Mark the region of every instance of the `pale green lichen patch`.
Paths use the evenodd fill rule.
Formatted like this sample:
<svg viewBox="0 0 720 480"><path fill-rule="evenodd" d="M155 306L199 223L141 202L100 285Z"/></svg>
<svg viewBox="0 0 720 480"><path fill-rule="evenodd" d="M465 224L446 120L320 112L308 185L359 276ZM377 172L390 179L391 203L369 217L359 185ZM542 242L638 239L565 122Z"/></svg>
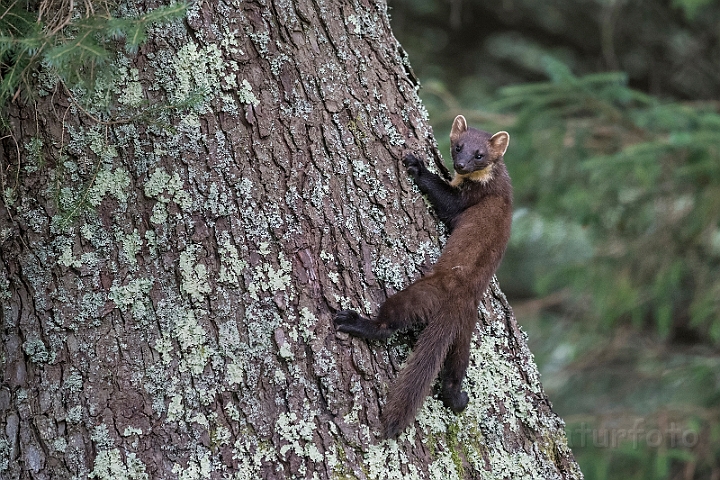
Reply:
<svg viewBox="0 0 720 480"><path fill-rule="evenodd" d="M362 387L360 381L352 381L349 388L348 395L349 395L356 400L352 402L352 407L348 413L343 417L343 421L349 425L358 424L359 421L358 414L362 409Z"/></svg>
<svg viewBox="0 0 720 480"><path fill-rule="evenodd" d="M126 235L119 235L115 238L121 242L124 259L133 269L137 267L137 259L136 257L142 248L143 242L136 228L133 232Z"/></svg>
<svg viewBox="0 0 720 480"><path fill-rule="evenodd" d="M221 264L218 279L218 283L228 283L237 287L241 285L242 273L247 266L246 261L241 259L239 251L230 241L227 235L220 241L222 242L219 246L219 251Z"/></svg>
<svg viewBox="0 0 720 480"><path fill-rule="evenodd" d="M13 188L5 188L2 193L2 198L5 203L10 207L14 206L17 199L17 190Z"/></svg>
<svg viewBox="0 0 720 480"><path fill-rule="evenodd" d="M167 408L166 422L171 422L177 420L181 420L184 418L185 410L183 406L183 399L182 395L177 394L172 396L171 400Z"/></svg>
<svg viewBox="0 0 720 480"><path fill-rule="evenodd" d="M25 341L22 346L24 351L29 357L32 362L37 363L50 363L54 362L56 356L54 352L49 352L43 341L33 336Z"/></svg>
<svg viewBox="0 0 720 480"><path fill-rule="evenodd" d="M275 429L283 440L288 443L279 448L279 454L286 459L290 451L299 457L306 458L314 462L322 462L325 457L317 448L313 441L313 434L317 429L317 425L310 415L313 415L310 410L309 405L305 404L305 418L300 418L295 412L281 413L275 423ZM303 462L300 468L300 474L303 475L307 467Z"/></svg>
<svg viewBox="0 0 720 480"><path fill-rule="evenodd" d="M361 20L355 15L349 15L347 18L347 22L352 28L352 32L356 35L360 35L362 32L361 24Z"/></svg>
<svg viewBox="0 0 720 480"><path fill-rule="evenodd" d="M274 464L278 462L278 451L271 445L263 443L257 443L257 440L251 435L240 435L237 441L234 443L233 448L236 453L236 459L239 463L233 480L255 480L261 478L260 470L263 463L267 463Z"/></svg>
<svg viewBox="0 0 720 480"><path fill-rule="evenodd" d="M156 256L158 252L158 238L154 230L148 229L145 233L145 238L147 242L148 249L151 256Z"/></svg>
<svg viewBox="0 0 720 480"><path fill-rule="evenodd" d="M368 478L375 480L421 480L423 476L416 466L411 463L404 448L403 448L394 440L388 440L369 446L364 455L364 466L367 471ZM402 470L403 465L407 468L408 472L406 475Z"/></svg>
<svg viewBox="0 0 720 480"><path fill-rule="evenodd" d="M119 70L126 74L121 80L125 81L124 87L118 87L121 92L118 98L118 102L129 107L140 107L145 101L142 85L139 80L139 73L138 69L134 68L127 69L124 67Z"/></svg>
<svg viewBox="0 0 720 480"><path fill-rule="evenodd" d="M147 480L149 477L147 473L145 464L139 459L135 453L131 452L126 453L124 460L119 449L115 448L107 450L100 450L95 457L93 470L88 477L100 480Z"/></svg>
<svg viewBox="0 0 720 480"><path fill-rule="evenodd" d="M283 343L283 344L279 346L278 353L278 355L282 358L286 360L292 360L294 359L294 355L290 347L289 343Z"/></svg>
<svg viewBox="0 0 720 480"><path fill-rule="evenodd" d="M153 285L153 280L144 278L131 279L125 286L113 285L110 290L109 297L121 311L126 311L130 310L133 314L139 317L144 315L148 312L147 297Z"/></svg>
<svg viewBox="0 0 720 480"><path fill-rule="evenodd" d="M11 446L10 442L4 438L0 438L0 472L6 471L10 466L10 461L12 453Z"/></svg>
<svg viewBox="0 0 720 480"><path fill-rule="evenodd" d="M91 151L97 155L97 156L103 164L111 164L113 160L118 156L116 146L108 143L107 139L106 132L99 124L85 130L84 141ZM125 174L127 177L127 173L125 170Z"/></svg>
<svg viewBox="0 0 720 480"><path fill-rule="evenodd" d="M58 263L63 266L68 267L80 268L83 265L80 259L73 256L73 251L72 244L66 244L62 249L61 254L58 259Z"/></svg>
<svg viewBox="0 0 720 480"><path fill-rule="evenodd" d="M234 357L236 350L242 343L238 329L238 322L234 319L230 319L225 322L220 324L218 327L218 343L221 353L230 357Z"/></svg>
<svg viewBox="0 0 720 480"><path fill-rule="evenodd" d="M190 194L183 189L183 183L177 171L171 175L166 172L164 168L160 167L154 170L144 185L144 192L147 197L159 200L153 211L153 217L157 217L152 222L157 224L164 223L167 217L167 213L165 205L173 201L184 211L189 210L192 205L192 200ZM161 207L162 211L155 211Z"/></svg>
<svg viewBox="0 0 720 480"><path fill-rule="evenodd" d="M31 173L35 172L46 164L42 154L42 148L44 143L40 137L32 137L28 142L24 144L25 151L27 152L27 161L24 167L26 172Z"/></svg>
<svg viewBox="0 0 720 480"><path fill-rule="evenodd" d="M110 448L114 446L114 441L110 435L107 425L103 423L95 427L92 432L91 436L91 440L95 443L97 448L105 450Z"/></svg>
<svg viewBox="0 0 720 480"><path fill-rule="evenodd" d="M162 337L157 339L154 345L154 349L159 353L160 353L162 362L167 365L173 360L171 354L173 350L173 345L172 341L169 336L163 335Z"/></svg>
<svg viewBox="0 0 720 480"><path fill-rule="evenodd" d="M80 228L80 232L83 238L91 242L94 240L95 234L95 227L87 223L84 223Z"/></svg>
<svg viewBox="0 0 720 480"><path fill-rule="evenodd" d="M401 290L407 282L407 277L404 265L387 256L383 256L376 257L373 263L373 272L377 279L391 286L397 290Z"/></svg>
<svg viewBox="0 0 720 480"><path fill-rule="evenodd" d="M223 426L217 426L213 431L211 437L212 444L217 447L220 446L229 445L232 435L229 429Z"/></svg>
<svg viewBox="0 0 720 480"><path fill-rule="evenodd" d="M97 252L84 252L80 257L80 263L88 267L89 269L94 270L100 261Z"/></svg>
<svg viewBox="0 0 720 480"><path fill-rule="evenodd" d="M273 265L269 263L261 263L254 267L252 283L247 287L251 297L255 300L259 300L259 292L265 292L272 293L285 292L291 284L292 265L281 251L278 256L279 268L275 269ZM269 254L268 244L261 244L259 253L263 255Z"/></svg>
<svg viewBox="0 0 720 480"><path fill-rule="evenodd" d="M234 361L226 366L225 378L230 386L238 385L242 385L244 380L244 364Z"/></svg>
<svg viewBox="0 0 720 480"><path fill-rule="evenodd" d="M142 429L129 426L127 426L123 432L122 435L126 437L131 436L138 435L142 435L143 433Z"/></svg>
<svg viewBox="0 0 720 480"><path fill-rule="evenodd" d="M203 480L211 478L212 473L217 470L211 458L210 452L206 451L197 454L195 460L190 460L186 465L174 464L172 471L177 476L178 480Z"/></svg>
<svg viewBox="0 0 720 480"><path fill-rule="evenodd" d="M116 198L120 203L127 203L128 193L124 190L130 185L130 177L127 170L119 166L116 170L106 169L101 170L97 175L96 178L87 194L87 198L89 203L94 206L99 206L105 196L109 194Z"/></svg>
<svg viewBox="0 0 720 480"><path fill-rule="evenodd" d="M13 232L13 230L9 228L0 228L0 245L6 241L10 236ZM12 206L12 204L6 200L7 207L8 206Z"/></svg>
<svg viewBox="0 0 720 480"><path fill-rule="evenodd" d="M245 78L242 82L241 87L237 92L239 101L242 103L247 104L254 106L259 106L260 102L252 91L252 87L248 81Z"/></svg>
<svg viewBox="0 0 720 480"><path fill-rule="evenodd" d="M279 257L280 267L276 270L269 265L268 264L266 269L267 275L267 290L271 292L284 291L290 286L291 281L290 272L291 274L290 263L285 258L282 252Z"/></svg>
<svg viewBox="0 0 720 480"><path fill-rule="evenodd" d="M63 388L75 393L80 392L83 388L83 380L82 376L78 370L73 369L63 383Z"/></svg>
<svg viewBox="0 0 720 480"><path fill-rule="evenodd" d="M222 38L220 45L221 49L232 54L244 55L243 50L239 46L238 39L241 33L237 28L232 28L226 25L223 27Z"/></svg>
<svg viewBox="0 0 720 480"><path fill-rule="evenodd" d="M172 66L175 77L171 94L175 102L179 103L187 99L193 90L197 88L205 92L210 92L216 84L217 77L223 68L222 54L217 45L212 44L200 49L195 43L190 42L179 50L174 58Z"/></svg>
<svg viewBox="0 0 720 480"><path fill-rule="evenodd" d="M164 190L169 187L171 176L161 167L155 170L149 177L144 186L144 194L150 198L157 198L159 201L168 202L169 198L160 195ZM176 180L179 185L180 183L180 179L178 174Z"/></svg>
<svg viewBox="0 0 720 480"><path fill-rule="evenodd" d="M315 327L319 321L317 317L306 307L303 307L300 312L300 332L304 340L308 342L314 337L314 333Z"/></svg>
<svg viewBox="0 0 720 480"><path fill-rule="evenodd" d="M354 177L361 180L368 185L367 195L381 200L387 198L389 194L385 186L375 173L377 166L375 165L371 165L365 161L356 158L352 163L353 168L352 171ZM376 214L375 216L380 218L382 224L384 225L386 219L384 215L380 214ZM372 208L377 208L377 205L372 205Z"/></svg>
<svg viewBox="0 0 720 480"><path fill-rule="evenodd" d="M79 405L70 408L67 413L65 420L72 424L78 424L82 421L83 417L83 408Z"/></svg>
<svg viewBox="0 0 720 480"><path fill-rule="evenodd" d="M260 54L264 56L267 56L269 52L268 49L268 45L270 42L270 38L267 32L263 32L257 33L253 32L249 29L245 32L251 39L254 43Z"/></svg>
<svg viewBox="0 0 720 480"><path fill-rule="evenodd" d="M463 476L458 471L451 452L444 450L435 454L435 459L428 467L429 478L432 480L462 480Z"/></svg>
<svg viewBox="0 0 720 480"><path fill-rule="evenodd" d="M151 222L156 225L160 225L166 223L168 215L167 208L164 203L158 202L153 207L152 214L150 218Z"/></svg>
<svg viewBox="0 0 720 480"><path fill-rule="evenodd" d="M442 402L432 397L428 397L425 401L417 416L417 421L421 429L427 437L439 437L443 436L447 433L449 424L455 420L454 416L443 406Z"/></svg>
<svg viewBox="0 0 720 480"><path fill-rule="evenodd" d="M182 279L181 284L181 290L192 298L195 302L201 302L205 296L211 292L211 287L208 281L208 274L207 267L202 263L198 263L196 256L196 252L202 248L196 245L189 245L187 249L180 254L179 263L179 267Z"/></svg>
<svg viewBox="0 0 720 480"><path fill-rule="evenodd" d="M67 442L65 438L63 437L59 437L54 440L51 445L54 450L61 453L65 453L67 450ZM2 471L2 469L0 466L0 471Z"/></svg>
<svg viewBox="0 0 720 480"><path fill-rule="evenodd" d="M189 371L193 374L198 375L202 373L209 359L214 352L212 348L207 344L207 333L197 320L194 310L188 310L182 315L178 315L173 319L172 330L173 336L178 342L183 353L179 367L180 372Z"/></svg>
<svg viewBox="0 0 720 480"><path fill-rule="evenodd" d="M204 429L209 429L210 425L210 423L207 417L201 412L197 412L190 420L190 422L195 423L204 427L206 428Z"/></svg>
<svg viewBox="0 0 720 480"><path fill-rule="evenodd" d="M181 105L192 105L195 111L199 113L204 113L208 107L210 99L221 94L222 80L226 78L225 72L226 66L218 45L212 44L201 47L190 41L174 55L170 56L164 52L160 52L157 65L157 75L159 82L167 92L171 103ZM199 94L203 98L199 104L195 97ZM232 102L231 97L225 97L224 103ZM231 105L226 106L232 110Z"/></svg>

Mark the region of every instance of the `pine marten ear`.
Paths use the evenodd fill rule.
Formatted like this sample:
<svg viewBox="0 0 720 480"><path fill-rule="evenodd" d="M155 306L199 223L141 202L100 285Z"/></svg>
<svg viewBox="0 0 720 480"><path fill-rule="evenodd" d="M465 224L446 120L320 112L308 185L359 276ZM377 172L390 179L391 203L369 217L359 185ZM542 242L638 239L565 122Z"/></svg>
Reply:
<svg viewBox="0 0 720 480"><path fill-rule="evenodd" d="M462 115L458 115L454 120L452 126L450 136L451 143L455 143L459 139L460 135L467 131L468 127L465 117Z"/></svg>
<svg viewBox="0 0 720 480"><path fill-rule="evenodd" d="M496 154L497 157L503 156L506 151L509 144L509 134L504 131L500 131L495 134L490 138L489 143Z"/></svg>

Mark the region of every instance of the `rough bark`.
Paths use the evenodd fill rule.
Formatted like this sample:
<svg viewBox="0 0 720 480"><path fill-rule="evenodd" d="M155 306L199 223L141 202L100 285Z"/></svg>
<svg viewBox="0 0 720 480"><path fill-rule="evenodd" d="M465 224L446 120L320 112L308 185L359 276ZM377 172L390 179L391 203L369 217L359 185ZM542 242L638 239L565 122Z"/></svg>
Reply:
<svg viewBox="0 0 720 480"><path fill-rule="evenodd" d="M192 5L185 23L155 29L137 55L117 54L117 78L100 93L69 92L60 85L39 85L50 93L11 111L11 135L0 144L5 195L0 213L0 291L2 330L0 409L0 475L4 478L240 478L581 478L565 439L562 421L551 411L525 340L500 289L494 282L482 305L467 386L471 399L467 412L456 417L429 396L415 424L397 441L379 441L379 416L388 388L408 353L408 335L395 337L389 344L364 342L335 332L331 319L334 310L352 307L371 314L387 296L415 279L438 256L443 234L401 166L401 154L409 148L432 159L438 153L404 53L391 34L385 3L369 1L210 1Z"/></svg>

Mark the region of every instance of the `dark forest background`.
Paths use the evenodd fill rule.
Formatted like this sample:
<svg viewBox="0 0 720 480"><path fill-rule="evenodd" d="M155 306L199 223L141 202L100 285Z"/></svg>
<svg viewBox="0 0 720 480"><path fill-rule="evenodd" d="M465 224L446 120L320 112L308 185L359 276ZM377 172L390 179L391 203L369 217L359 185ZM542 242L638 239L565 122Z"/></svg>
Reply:
<svg viewBox="0 0 720 480"><path fill-rule="evenodd" d="M529 338L555 410L565 419L571 444L587 479L720 479L720 101L720 2L709 0L635 1L613 0L390 0L393 28L423 86L421 93L443 153L448 151L448 133L453 117L462 112L474 126L491 131L507 129L512 137L506 161L514 182L516 202L513 237L499 277Z"/></svg>

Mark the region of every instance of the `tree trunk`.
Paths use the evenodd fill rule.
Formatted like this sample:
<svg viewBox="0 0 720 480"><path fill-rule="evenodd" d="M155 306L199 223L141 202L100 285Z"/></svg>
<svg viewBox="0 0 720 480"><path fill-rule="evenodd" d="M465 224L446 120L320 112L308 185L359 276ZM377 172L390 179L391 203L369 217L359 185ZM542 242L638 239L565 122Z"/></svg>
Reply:
<svg viewBox="0 0 720 480"><path fill-rule="evenodd" d="M552 412L526 344L505 298L495 282L483 300L467 383L471 399L467 412L457 417L429 396L414 425L396 441L381 441L379 417L386 394L409 351L410 335L397 335L389 343L365 342L335 332L331 314L342 307L373 313L388 295L406 286L438 257L444 235L402 167L401 156L407 149L434 159L438 152L403 51L391 34L385 3L368 0L219 2L211 0L191 6L185 23L155 28L137 54L129 56L119 48L115 79L92 93L39 84L35 102L10 108L11 132L0 144L4 204L0 210L0 284L3 384L0 390L0 477L10 479L275 478L581 478L558 417Z"/></svg>

